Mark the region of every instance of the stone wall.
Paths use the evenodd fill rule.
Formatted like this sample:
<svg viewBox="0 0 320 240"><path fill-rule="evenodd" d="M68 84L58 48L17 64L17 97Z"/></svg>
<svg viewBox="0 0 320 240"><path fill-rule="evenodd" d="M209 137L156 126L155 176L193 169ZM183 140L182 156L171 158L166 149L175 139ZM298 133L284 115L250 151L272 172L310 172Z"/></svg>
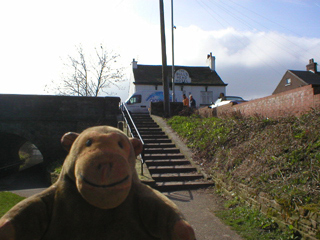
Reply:
<svg viewBox="0 0 320 240"><path fill-rule="evenodd" d="M110 125L116 127L118 121L117 117L120 113L119 109L120 97L84 97L62 96L30 95L0 94L0 153L0 167L5 165L19 158L18 151L24 142L28 141L34 144L40 151L44 159L45 164L65 156L66 152L61 146L60 139L67 131L80 132L88 127L99 125Z"/></svg>

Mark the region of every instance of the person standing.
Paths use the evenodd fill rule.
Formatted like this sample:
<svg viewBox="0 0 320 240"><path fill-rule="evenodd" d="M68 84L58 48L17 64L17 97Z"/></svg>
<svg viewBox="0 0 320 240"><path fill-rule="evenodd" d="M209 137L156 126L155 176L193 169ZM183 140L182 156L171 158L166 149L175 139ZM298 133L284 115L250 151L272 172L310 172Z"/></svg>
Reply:
<svg viewBox="0 0 320 240"><path fill-rule="evenodd" d="M185 96L187 95L183 94L183 106L185 106L189 107L189 99Z"/></svg>
<svg viewBox="0 0 320 240"><path fill-rule="evenodd" d="M192 95L189 96L190 100L190 107L192 108L196 108L196 102L194 98L193 99Z"/></svg>

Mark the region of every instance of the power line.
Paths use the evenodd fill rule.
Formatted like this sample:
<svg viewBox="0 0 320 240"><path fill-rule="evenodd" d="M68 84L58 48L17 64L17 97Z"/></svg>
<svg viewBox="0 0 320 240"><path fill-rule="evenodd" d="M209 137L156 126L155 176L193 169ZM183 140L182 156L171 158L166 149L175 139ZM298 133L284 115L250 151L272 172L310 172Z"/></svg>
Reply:
<svg viewBox="0 0 320 240"><path fill-rule="evenodd" d="M270 19L260 14L255 12L250 9L239 4L232 0L229 0L229 1L242 8L262 18L276 25L277 25L282 28L294 34L299 36L300 37L304 37L299 34L283 26L277 22L273 21Z"/></svg>
<svg viewBox="0 0 320 240"><path fill-rule="evenodd" d="M255 22L260 25L272 32L269 28L261 24L255 20L246 15L241 12L237 10L232 6L228 5L229 8L226 8L222 5L218 3L220 1L216 1L217 7L218 7L232 17L241 22L250 28L255 29L255 27L248 22L232 13L228 9L232 9L232 10L254 22ZM272 42L280 47L281 49L294 57L296 57L296 55L293 55L298 53L292 51L294 50L287 48L287 46L277 40L273 38L269 35L267 35L267 38ZM289 42L293 44L298 47L299 47L305 51L308 51L304 49L291 41L289 39L285 38L279 34L275 34L279 37L283 39L287 42ZM225 4L225 3L226 2L222 3Z"/></svg>
<svg viewBox="0 0 320 240"><path fill-rule="evenodd" d="M266 65L272 69L279 74L281 74L281 73L269 64L263 60L260 56L253 52L253 50L249 48L246 49L249 51L256 57ZM210 14L210 16L214 16L212 13L213 12L217 15L221 17L222 19L222 16L221 16L208 5L201 0L201 1L203 5L200 4L200 6L204 8L205 10L209 12ZM260 48L258 47L256 47L258 50L262 52L275 62L277 62L279 66L280 65L284 67L282 64L275 59L270 56L270 55ZM241 43L245 48L246 46L246 44L240 39L236 36L234 36L237 41ZM245 35L241 35L245 38L249 41L251 41ZM225 19L223 20L230 25L232 24L228 23ZM209 10L213 11L210 13ZM200 2L197 0L198 4Z"/></svg>
<svg viewBox="0 0 320 240"><path fill-rule="evenodd" d="M231 0L230 1L238 6L243 8L243 9L247 10L264 19L285 29L301 37L303 37L302 36L281 25L280 24L269 19L247 8L242 6L238 3L235 2ZM257 21L254 19L243 13L232 6L228 5L229 7L241 15L256 23L261 26L270 31L272 31L272 30L261 23L262 22ZM277 34L279 37L287 41L305 51L309 51L306 49L305 49L302 47L291 41L289 40L291 39L286 38L279 34ZM284 47L283 44L282 44L277 41L276 42ZM287 53L290 53L290 55L292 50L290 48L290 52ZM227 2L224 3L228 4Z"/></svg>
<svg viewBox="0 0 320 240"><path fill-rule="evenodd" d="M220 20L215 17L215 15L213 15L210 11L209 12L207 8L203 6L199 0L196 0L196 1L200 6L201 7L207 12L208 12L209 15L214 19L224 28L228 27L224 25ZM215 14L219 16L218 12L217 14L216 12ZM224 19L221 17L220 15L221 19Z"/></svg>
<svg viewBox="0 0 320 240"><path fill-rule="evenodd" d="M260 21L253 18L248 14L243 11L238 10L236 6L255 14L257 16L267 20L272 23L277 25L292 32L294 32L269 19L245 7L244 7L232 0L220 2L219 0L207 0L207 4L204 0L197 0L197 3L217 22L223 27L231 26L234 25L227 21L227 17L220 13L223 12L241 24L250 28L250 29L257 30L261 32L261 27L267 30L267 33L265 35L265 39L283 51L295 58L299 57L301 51L309 54L314 56L319 45L313 46L313 48L309 47L310 48L303 47L292 41L289 37L285 37L284 35L272 30L264 25ZM278 64L280 66L285 67L282 62L278 62L277 59L273 58L264 48L257 46L251 45L261 52ZM254 55L271 68L278 73L278 71L271 66L260 57L257 54L257 52L253 52L251 49L247 48ZM247 45L238 36L234 35L234 38L239 42L245 47ZM245 35L241 36L249 41L252 41ZM259 26L255 27L252 23ZM230 4L230 2L236 4L234 5ZM280 41L283 38L284 42ZM222 21L225 23L223 25Z"/></svg>

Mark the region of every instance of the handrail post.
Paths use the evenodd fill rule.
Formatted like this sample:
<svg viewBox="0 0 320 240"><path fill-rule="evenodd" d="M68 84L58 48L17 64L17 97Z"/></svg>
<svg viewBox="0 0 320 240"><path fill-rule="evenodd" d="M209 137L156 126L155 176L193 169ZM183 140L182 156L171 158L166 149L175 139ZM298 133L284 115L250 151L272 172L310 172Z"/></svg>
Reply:
<svg viewBox="0 0 320 240"><path fill-rule="evenodd" d="M143 161L144 157L144 144L143 147L141 154L140 153L142 161L141 162L141 175L143 176L144 171L143 170L144 159Z"/></svg>

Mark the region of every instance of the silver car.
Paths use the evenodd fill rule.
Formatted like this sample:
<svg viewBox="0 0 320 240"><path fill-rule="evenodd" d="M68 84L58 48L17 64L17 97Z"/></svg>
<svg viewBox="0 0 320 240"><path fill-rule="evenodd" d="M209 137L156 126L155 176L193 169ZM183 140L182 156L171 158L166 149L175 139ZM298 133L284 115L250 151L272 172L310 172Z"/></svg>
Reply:
<svg viewBox="0 0 320 240"><path fill-rule="evenodd" d="M235 104L239 104L244 102L248 102L241 97L237 96L225 96L221 98L218 98L213 104L208 107L210 108L214 108L231 103Z"/></svg>

